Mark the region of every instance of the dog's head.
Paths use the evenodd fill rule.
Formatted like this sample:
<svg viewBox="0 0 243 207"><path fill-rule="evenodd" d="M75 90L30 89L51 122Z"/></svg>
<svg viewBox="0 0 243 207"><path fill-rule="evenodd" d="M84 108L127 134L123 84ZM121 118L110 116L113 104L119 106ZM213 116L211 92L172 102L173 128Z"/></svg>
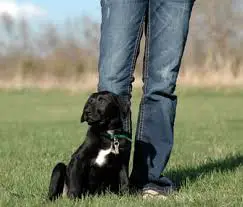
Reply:
<svg viewBox="0 0 243 207"><path fill-rule="evenodd" d="M120 124L121 126L121 120L127 115L129 108L127 105L120 100L119 96L113 93L107 91L103 91L101 92L93 93L88 99L84 107L82 116L81 117L81 122L85 122L86 121L89 125L94 126L107 126Z"/></svg>

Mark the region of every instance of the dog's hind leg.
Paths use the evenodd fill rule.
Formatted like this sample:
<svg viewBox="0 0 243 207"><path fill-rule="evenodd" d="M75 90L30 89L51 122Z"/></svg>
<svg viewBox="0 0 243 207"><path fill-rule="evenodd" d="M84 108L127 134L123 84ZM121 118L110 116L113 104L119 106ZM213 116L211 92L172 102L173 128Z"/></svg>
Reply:
<svg viewBox="0 0 243 207"><path fill-rule="evenodd" d="M50 181L48 196L49 200L51 200L51 201L56 199L60 196L62 195L64 188L65 181L66 177L66 165L63 163L58 163L54 168L52 172L52 173Z"/></svg>

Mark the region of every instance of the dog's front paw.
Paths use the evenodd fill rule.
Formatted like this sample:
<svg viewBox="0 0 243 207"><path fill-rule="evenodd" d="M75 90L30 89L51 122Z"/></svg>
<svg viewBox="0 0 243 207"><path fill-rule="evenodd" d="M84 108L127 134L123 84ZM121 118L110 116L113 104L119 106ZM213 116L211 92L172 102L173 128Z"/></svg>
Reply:
<svg viewBox="0 0 243 207"><path fill-rule="evenodd" d="M125 184L121 184L119 190L120 193L123 194L130 192L129 191L129 184L127 183Z"/></svg>
<svg viewBox="0 0 243 207"><path fill-rule="evenodd" d="M71 190L67 192L67 194L68 198L73 199L77 199L81 197L80 193L78 191L74 190Z"/></svg>

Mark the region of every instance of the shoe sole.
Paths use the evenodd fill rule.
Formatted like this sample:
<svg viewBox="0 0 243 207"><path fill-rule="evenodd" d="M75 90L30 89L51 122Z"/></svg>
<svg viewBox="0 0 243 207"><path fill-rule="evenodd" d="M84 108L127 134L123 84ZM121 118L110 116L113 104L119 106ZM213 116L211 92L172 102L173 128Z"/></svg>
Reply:
<svg viewBox="0 0 243 207"><path fill-rule="evenodd" d="M142 199L153 199L153 198L166 200L167 198L167 196L166 195L162 195L162 194L156 191L149 189L150 190L145 190L143 193L142 197L144 198Z"/></svg>

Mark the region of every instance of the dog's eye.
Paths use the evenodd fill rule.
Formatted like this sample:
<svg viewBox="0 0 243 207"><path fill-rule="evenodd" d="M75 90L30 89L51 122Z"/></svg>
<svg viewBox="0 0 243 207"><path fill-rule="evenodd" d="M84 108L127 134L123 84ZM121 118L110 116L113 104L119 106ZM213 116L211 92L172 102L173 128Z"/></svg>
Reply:
<svg viewBox="0 0 243 207"><path fill-rule="evenodd" d="M91 103L94 103L94 99L91 99L90 98L89 103L93 104Z"/></svg>

